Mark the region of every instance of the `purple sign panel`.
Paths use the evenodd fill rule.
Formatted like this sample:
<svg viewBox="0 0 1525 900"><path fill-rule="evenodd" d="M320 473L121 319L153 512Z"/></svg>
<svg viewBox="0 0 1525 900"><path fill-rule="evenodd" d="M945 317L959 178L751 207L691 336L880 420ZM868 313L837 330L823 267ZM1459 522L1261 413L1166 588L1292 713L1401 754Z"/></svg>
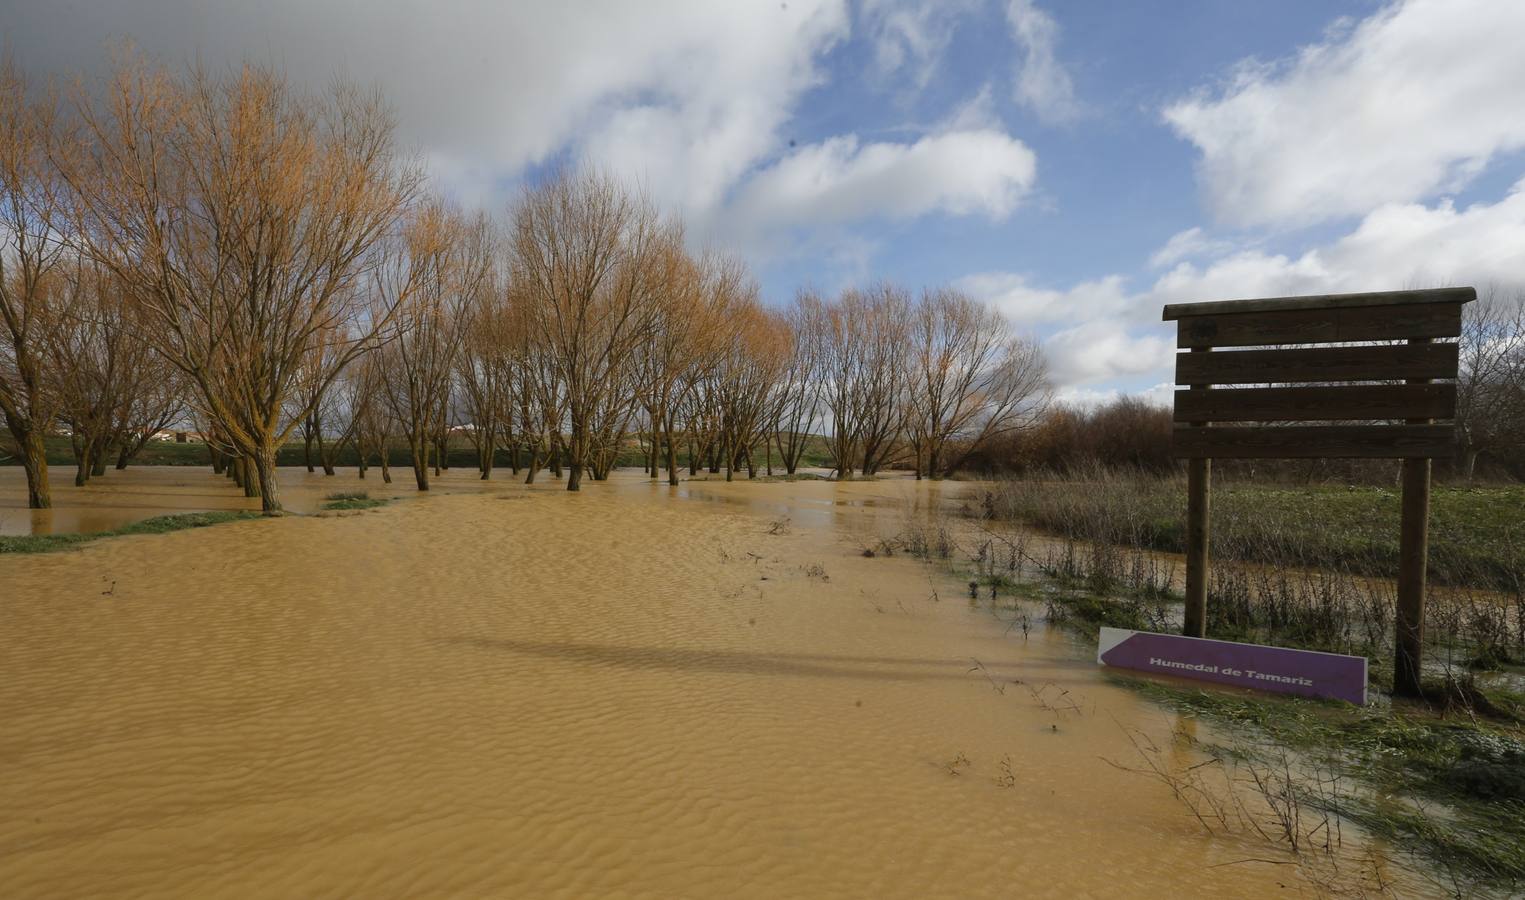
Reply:
<svg viewBox="0 0 1525 900"><path fill-rule="evenodd" d="M1338 699L1361 705L1366 704L1367 658L1361 657L1102 627L1097 659L1100 664L1275 692Z"/></svg>

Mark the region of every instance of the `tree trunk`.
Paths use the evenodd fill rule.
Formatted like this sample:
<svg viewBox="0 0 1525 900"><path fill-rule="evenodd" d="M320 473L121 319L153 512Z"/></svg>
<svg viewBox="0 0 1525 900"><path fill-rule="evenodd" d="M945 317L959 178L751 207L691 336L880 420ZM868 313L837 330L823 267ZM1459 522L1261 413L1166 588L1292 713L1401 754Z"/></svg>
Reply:
<svg viewBox="0 0 1525 900"><path fill-rule="evenodd" d="M495 461L496 446L492 439L488 438L485 442L485 452L482 457L481 474L481 480L490 480Z"/></svg>
<svg viewBox="0 0 1525 900"><path fill-rule="evenodd" d="M246 498L263 498L262 487L258 470L258 464L248 456L242 454L239 458L241 481Z"/></svg>
<svg viewBox="0 0 1525 900"><path fill-rule="evenodd" d="M35 428L21 429L11 425L10 429L17 445L27 482L28 496L28 508L33 509L42 509L51 508L51 497L44 443L41 431Z"/></svg>
<svg viewBox="0 0 1525 900"><path fill-rule="evenodd" d="M320 464L323 469L325 476L336 476L335 465L336 457L341 453L347 440L342 440L331 452L320 430L317 434L317 441Z"/></svg>
<svg viewBox="0 0 1525 900"><path fill-rule="evenodd" d="M668 481L671 486L678 486L679 482L676 453L676 447L669 434L666 445Z"/></svg>
<svg viewBox="0 0 1525 900"><path fill-rule="evenodd" d="M429 491L429 465L428 456L430 447L427 443L421 443L415 439L410 444L412 463L418 491Z"/></svg>
<svg viewBox="0 0 1525 900"><path fill-rule="evenodd" d="M111 446L104 442L101 446L97 447L93 455L91 470L91 477L105 476L106 462L111 450Z"/></svg>
<svg viewBox="0 0 1525 900"><path fill-rule="evenodd" d="M567 491L580 491L580 486L583 470L583 465L581 461L573 459L569 464L568 469Z"/></svg>
<svg viewBox="0 0 1525 900"><path fill-rule="evenodd" d="M115 467L118 470L125 470L128 466L132 456L127 445L121 447Z"/></svg>
<svg viewBox="0 0 1525 900"><path fill-rule="evenodd" d="M526 466L527 472L524 484L529 485L533 484L541 464L541 457L539 445L531 444L529 448L530 454L528 462Z"/></svg>
<svg viewBox="0 0 1525 900"><path fill-rule="evenodd" d="M276 459L278 447L266 446L259 449L253 460L258 482L258 491L262 504L262 510L265 515L279 515L282 511L279 489L276 473Z"/></svg>
<svg viewBox="0 0 1525 900"><path fill-rule="evenodd" d="M88 481L92 467L92 451L95 443L87 438L82 445L76 444L76 475L74 481L76 487L84 486Z"/></svg>

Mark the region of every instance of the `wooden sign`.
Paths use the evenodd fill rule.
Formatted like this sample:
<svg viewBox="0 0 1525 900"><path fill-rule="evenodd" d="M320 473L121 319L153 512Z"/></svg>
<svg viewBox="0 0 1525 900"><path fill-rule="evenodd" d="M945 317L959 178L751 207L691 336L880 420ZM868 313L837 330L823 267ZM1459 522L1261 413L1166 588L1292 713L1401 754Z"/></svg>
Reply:
<svg viewBox="0 0 1525 900"><path fill-rule="evenodd" d="M1178 322L1176 384L1189 387L1176 393L1172 453L1188 460L1188 515L1185 635L1204 637L1210 512L1211 458L1401 458L1403 490L1394 692L1417 695L1419 687L1431 459L1453 454L1458 350L1453 340L1461 334L1462 306L1477 297L1473 287L1165 305L1162 319Z"/></svg>

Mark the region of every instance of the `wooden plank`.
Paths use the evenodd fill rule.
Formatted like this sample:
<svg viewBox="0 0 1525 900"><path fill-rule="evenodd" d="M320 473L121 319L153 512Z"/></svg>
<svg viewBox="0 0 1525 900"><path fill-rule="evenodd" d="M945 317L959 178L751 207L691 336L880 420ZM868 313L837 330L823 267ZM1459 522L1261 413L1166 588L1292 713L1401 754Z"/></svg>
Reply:
<svg viewBox="0 0 1525 900"><path fill-rule="evenodd" d="M1166 322L1185 317L1242 312L1258 312L1297 309L1329 309L1433 303L1466 303L1476 299L1476 291L1472 286L1447 288L1297 296L1289 297L1241 299L1164 305L1162 319Z"/></svg>
<svg viewBox="0 0 1525 900"><path fill-rule="evenodd" d="M1427 569L1429 500L1431 475L1431 459L1403 459L1401 474L1402 489L1400 531L1400 552L1395 621L1395 667L1393 691L1395 695L1421 696L1423 630ZM1411 426L1429 424L1426 418L1409 419ZM1424 338L1410 343L1421 345L1429 343ZM1422 378L1409 384L1423 384Z"/></svg>
<svg viewBox="0 0 1525 900"><path fill-rule="evenodd" d="M1450 456L1454 450L1454 428L1449 425L1325 425L1321 426L1286 426L1176 427L1173 432L1172 455L1178 458L1432 458Z"/></svg>
<svg viewBox="0 0 1525 900"><path fill-rule="evenodd" d="M1401 500L1400 543L1395 624L1395 665L1393 691L1395 695L1417 697L1422 695L1421 682L1425 585L1427 574L1428 526L1431 468L1431 459L1403 459L1401 474L1402 493Z"/></svg>
<svg viewBox="0 0 1525 900"><path fill-rule="evenodd" d="M1454 342L1416 345L1381 345L1233 351L1208 353L1181 353L1176 358L1176 384L1249 384L1395 380L1413 378L1455 378L1458 370L1458 346Z"/></svg>
<svg viewBox="0 0 1525 900"><path fill-rule="evenodd" d="M1185 317L1178 321L1178 347L1216 347L1366 341L1397 339L1457 337L1461 332L1461 303L1399 305L1339 309L1298 309L1264 312L1247 312Z"/></svg>
<svg viewBox="0 0 1525 900"><path fill-rule="evenodd" d="M1209 546L1211 507L1211 458L1193 458L1188 461L1188 495L1185 594L1183 634L1190 637L1205 637L1206 599L1209 576Z"/></svg>
<svg viewBox="0 0 1525 900"><path fill-rule="evenodd" d="M1175 396L1174 417L1175 422L1265 422L1451 418L1455 415L1456 389L1454 383L1432 384L1343 385L1338 386L1241 388L1178 391Z"/></svg>

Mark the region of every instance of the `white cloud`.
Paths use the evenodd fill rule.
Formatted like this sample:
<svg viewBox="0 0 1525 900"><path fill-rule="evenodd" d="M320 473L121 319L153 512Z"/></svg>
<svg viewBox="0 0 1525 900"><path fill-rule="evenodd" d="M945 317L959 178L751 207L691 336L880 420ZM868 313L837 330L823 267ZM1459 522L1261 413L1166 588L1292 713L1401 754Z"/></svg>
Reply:
<svg viewBox="0 0 1525 900"><path fill-rule="evenodd" d="M934 3L915 2L910 0L864 0L859 18L874 46L876 64L882 76L908 69L915 88L925 87L940 63L960 19L979 7L981 0L944 0Z"/></svg>
<svg viewBox="0 0 1525 900"><path fill-rule="evenodd" d="M228 67L246 59L280 66L299 86L322 87L338 77L378 87L395 106L401 142L420 151L440 185L468 204L500 209L528 170L565 161L590 164L636 183L659 204L685 216L696 244L728 241L760 262L811 228L850 250L825 265L858 270L872 241L847 229L875 218L906 219L930 213L1007 218L1032 188L1037 172L1033 151L1001 129L983 92L920 140L872 143L850 133L797 147L786 130L802 98L825 79L821 58L850 34L847 0L797 0L742 4L692 0L558 4L464 0L368 0L361 15L348 0L274 0L256 4L195 0L120 0L109 5L25 4L8 14L5 31L24 64L39 72L104 72L107 41L124 37L171 66L197 59ZM892 75L922 83L941 58L957 22L978 0L926 7L897 0L869 0L859 18Z"/></svg>
<svg viewBox="0 0 1525 900"><path fill-rule="evenodd" d="M1155 375L1170 370L1176 350L1174 338L1160 330L1155 333L1136 334L1116 319L1096 319L1083 322L1049 336L1043 343L1050 362L1051 376L1057 386L1073 387L1144 375Z"/></svg>
<svg viewBox="0 0 1525 900"><path fill-rule="evenodd" d="M1415 201L1460 188L1497 155L1525 147L1525 107L1520 104L1525 65L1519 37L1525 33L1525 4L1515 0L1412 0L1391 4L1355 26L1345 25L1290 59L1274 64L1244 63L1220 92L1203 92L1167 107L1163 117L1202 152L1199 173L1212 208L1220 220L1243 225L1299 225L1350 215L1362 215L1386 203Z"/></svg>
<svg viewBox="0 0 1525 900"><path fill-rule="evenodd" d="M981 214L994 221L1010 216L1036 179L1036 156L1020 141L992 128L932 134L912 143L862 143L851 134L800 148L749 179L731 208L737 219L752 226L805 225L820 227L871 218L906 219L936 212L958 215Z"/></svg>
<svg viewBox="0 0 1525 900"><path fill-rule="evenodd" d="M1053 400L1056 404L1084 409L1093 409L1110 403L1122 396L1123 392L1116 388L1104 389L1081 387L1064 387L1054 391Z"/></svg>
<svg viewBox="0 0 1525 900"><path fill-rule="evenodd" d="M1231 250L1234 245L1229 241L1210 238L1201 227L1195 227L1179 232L1171 237L1164 246L1151 255L1149 265L1156 268L1164 267L1183 260L1218 254Z"/></svg>
<svg viewBox="0 0 1525 900"><path fill-rule="evenodd" d="M1017 324L1045 323L1059 328L1044 341L1056 384L1079 398L1106 395L1108 382L1146 377L1169 378L1175 351L1172 329L1159 321L1161 306L1170 303L1337 292L1353 292L1462 284L1499 287L1505 294L1525 288L1525 182L1523 178L1500 201L1458 208L1446 200L1435 204L1393 203L1372 211L1355 228L1329 243L1297 254L1279 254L1214 240L1201 253L1206 261L1181 261L1140 292L1129 292L1125 278L1115 275L1060 289L1034 287L1024 275L989 271L960 278L954 285L999 309ZM1201 235L1187 232L1174 236L1152 258L1167 259L1183 247L1202 247Z"/></svg>
<svg viewBox="0 0 1525 900"><path fill-rule="evenodd" d="M973 97L953 109L936 130L944 132L977 130L999 128L1001 123L994 109L991 85L986 82Z"/></svg>
<svg viewBox="0 0 1525 900"><path fill-rule="evenodd" d="M1060 28L1051 16L1038 8L1033 0L1007 0L1006 15L1013 37L1022 54L1015 81L1015 95L1018 102L1029 107L1045 120L1059 122L1074 118L1079 111L1069 73L1055 55Z"/></svg>
<svg viewBox="0 0 1525 900"><path fill-rule="evenodd" d="M1116 275L1082 283L1065 290L1035 287L1025 275L1005 272L987 272L968 275L956 280L953 287L995 308L1011 321L1019 326L1115 315L1127 307L1131 300L1125 289L1123 277Z"/></svg>
<svg viewBox="0 0 1525 900"><path fill-rule="evenodd" d="M1430 207L1419 204L1388 204L1368 214L1354 230L1325 247L1315 248L1295 257L1248 250L1232 253L1202 267L1184 262L1160 278L1149 295L1152 303L1394 289L1455 284L1525 285L1525 180L1521 180L1498 203L1478 203L1460 210L1447 200Z"/></svg>
<svg viewBox="0 0 1525 900"><path fill-rule="evenodd" d="M1162 382L1141 390L1136 389L1071 387L1062 388L1056 391L1054 397L1055 402L1084 409L1092 409L1108 404L1125 396L1135 398L1155 407L1169 408L1174 401L1175 385L1169 382Z"/></svg>
<svg viewBox="0 0 1525 900"><path fill-rule="evenodd" d="M121 0L108 4L22 4L6 11L7 41L26 65L40 71L102 71L107 40L128 37L145 51L173 64L199 59L216 68L251 59L281 66L301 85L323 86L337 76L380 87L396 108L401 140L419 149L466 200L496 206L526 166L560 158L587 159L644 181L655 198L686 212L715 204L729 184L785 144L780 132L803 93L819 82L818 57L848 34L849 18L845 0L791 0L787 3L732 4L698 0L580 3L371 0L363 4L294 0L242 3L195 0Z"/></svg>

